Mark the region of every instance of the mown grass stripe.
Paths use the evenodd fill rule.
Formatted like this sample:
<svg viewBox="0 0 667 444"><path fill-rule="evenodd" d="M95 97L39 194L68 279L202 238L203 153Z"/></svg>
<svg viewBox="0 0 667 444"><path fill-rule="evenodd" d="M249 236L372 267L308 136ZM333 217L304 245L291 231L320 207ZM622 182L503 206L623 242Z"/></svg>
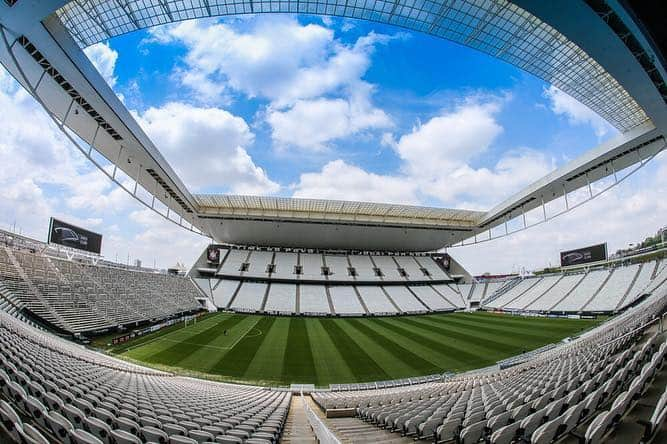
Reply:
<svg viewBox="0 0 667 444"><path fill-rule="evenodd" d="M269 332L262 332L266 337L259 347L244 374L243 378L248 380L282 382L282 363L285 358L285 353L288 341L288 327L290 318L276 318L270 334L266 334ZM250 334L254 335L259 333L258 329L254 328Z"/></svg>
<svg viewBox="0 0 667 444"><path fill-rule="evenodd" d="M374 342L377 346L382 348L388 352L397 360L402 362L406 365L414 370L414 374L425 371L434 373L440 370L438 366L407 349L388 337L379 333L371 328L369 322L365 322L357 319L350 319L349 323Z"/></svg>
<svg viewBox="0 0 667 444"><path fill-rule="evenodd" d="M306 320L302 318L290 318L287 340L287 346L282 367L282 380L288 379L298 383L312 383L316 374L314 361L311 349L311 345L306 327Z"/></svg>
<svg viewBox="0 0 667 444"><path fill-rule="evenodd" d="M323 386L333 383L350 383L356 381L354 373L350 368L343 357L346 350L337 348L331 340L321 324L316 320L309 320L306 324L311 344L311 349L316 366L317 384Z"/></svg>
<svg viewBox="0 0 667 444"><path fill-rule="evenodd" d="M149 356L148 359L152 362L164 364L173 364L176 362L185 360L191 355L201 349L194 344L206 345L215 340L221 333L225 329L230 329L245 319L244 315L234 315L230 317L222 316L220 321L198 333L191 336L181 337L188 333L187 328L173 334L179 334L179 339L189 343L176 343L167 348ZM172 339L166 336L165 339Z"/></svg>
<svg viewBox="0 0 667 444"><path fill-rule="evenodd" d="M272 317L257 317L257 322L254 327L262 332L262 334L245 337L238 341L234 347L217 360L215 364L210 367L211 371L228 376L237 377L243 377L255 355L260 348L262 343L271 332L271 328L274 323L276 318Z"/></svg>
<svg viewBox="0 0 667 444"><path fill-rule="evenodd" d="M477 313L457 313L455 317L459 317L487 324L495 324L499 323L516 326L520 328L526 328L530 327L537 328L544 327L553 332L561 331L567 334L572 332L574 326L580 324L582 329L586 329L601 322L601 319L593 320L584 320L559 318L515 316L510 314L502 314L494 313L481 312Z"/></svg>
<svg viewBox="0 0 667 444"><path fill-rule="evenodd" d="M451 338L456 339L464 343L473 344L495 353L500 352L512 353L516 351L516 347L506 342L502 342L492 339L483 331L472 329L464 329L446 324L433 325L430 321L422 319L412 319L402 318L401 323L407 324L423 330L425 330Z"/></svg>
<svg viewBox="0 0 667 444"><path fill-rule="evenodd" d="M310 382L320 385L390 379L434 373L434 368L457 371L483 367L522 351L535 348L542 343L554 342L600 323L601 319L588 321L579 320L517 317L487 313L460 313L389 318L339 319L291 318L219 313L186 328L179 326L162 330L147 337L137 338L123 346L130 348L121 354L163 368L167 366L178 373L180 369L218 375L227 380L245 381L262 384L287 384L295 382ZM290 368L301 362L307 364L302 368ZM151 358L160 355L164 365ZM231 332L227 337L222 334L225 328Z"/></svg>
<svg viewBox="0 0 667 444"><path fill-rule="evenodd" d="M398 319L392 319L391 321L382 319L376 319L377 323L396 333L409 337L436 352L444 352L449 353L461 362L477 361L479 358L476 354L468 352L468 351L462 348L452 346L445 341L437 340L430 336L425 335L413 329L409 329L404 326L401 326Z"/></svg>
<svg viewBox="0 0 667 444"><path fill-rule="evenodd" d="M451 319L440 319L422 318L422 320L431 322L436 325L445 325L457 326L467 330L482 332L494 335L494 337L515 337L530 338L534 341L547 341L554 336L539 328L531 328L529 325L522 328L512 327L503 327L504 324L496 323L495 324L474 322L456 317L451 317Z"/></svg>
<svg viewBox="0 0 667 444"><path fill-rule="evenodd" d="M344 351L342 355L347 364L354 372L357 381L382 380L390 379L390 375L381 367L337 324L338 320L326 319L318 319L331 340L338 350Z"/></svg>
<svg viewBox="0 0 667 444"><path fill-rule="evenodd" d="M435 350L421 343L419 339L413 334L408 336L396 333L379 324L376 319L368 323L371 328L380 334L389 338L403 347L420 356L440 369L449 369L463 365L466 363L448 350ZM434 339L442 339L437 337Z"/></svg>
<svg viewBox="0 0 667 444"><path fill-rule="evenodd" d="M351 318L339 320L338 324L350 337L354 339L358 346L368 354L375 362L379 366L387 373L393 374L397 378L414 375L415 370L404 362L396 359L394 355L384 348L379 346L368 337L356 328L350 323Z"/></svg>

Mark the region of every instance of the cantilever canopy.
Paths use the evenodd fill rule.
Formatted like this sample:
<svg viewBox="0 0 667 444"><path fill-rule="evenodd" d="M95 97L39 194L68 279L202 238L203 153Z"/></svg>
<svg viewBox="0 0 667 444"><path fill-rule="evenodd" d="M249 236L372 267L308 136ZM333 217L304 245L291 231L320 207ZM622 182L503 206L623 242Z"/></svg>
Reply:
<svg viewBox="0 0 667 444"><path fill-rule="evenodd" d="M667 129L667 75L662 56L643 27L621 3L573 0L566 3L525 0L371 0L349 1L193 0L129 1L114 0L42 0L38 2L0 2L0 62L31 93L84 154L95 164L95 151L114 164L113 173L96 163L108 176L146 206L184 227L212 237L215 241L240 244L327 248L411 250L435 250L500 226L551 200L564 197L573 191L588 188L593 180L616 175L619 170L643 163L665 148ZM394 25L458 42L513 64L553 84L601 115L623 134L594 149L485 212L368 203L240 196L201 196L191 194L156 147L83 53L81 48L133 30L200 17L280 12L332 15L369 20ZM115 172L121 171L135 182L129 187Z"/></svg>

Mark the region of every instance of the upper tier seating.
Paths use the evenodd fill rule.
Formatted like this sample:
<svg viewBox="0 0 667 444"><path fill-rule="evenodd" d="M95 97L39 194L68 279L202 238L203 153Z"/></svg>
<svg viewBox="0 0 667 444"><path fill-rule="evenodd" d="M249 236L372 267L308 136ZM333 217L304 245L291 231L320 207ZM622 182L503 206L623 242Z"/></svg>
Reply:
<svg viewBox="0 0 667 444"><path fill-rule="evenodd" d="M148 320L154 320L197 310L201 308L196 298L201 294L189 278L128 270L104 266L97 266L48 257L40 254L0 247L0 282L8 293L23 307L39 318L63 330L74 333L106 329L122 325L129 325Z"/></svg>
<svg viewBox="0 0 667 444"><path fill-rule="evenodd" d="M271 444L279 440L287 414L291 397L289 392L273 391L265 388L218 383L179 377L140 367L96 353L36 330L0 312L0 387L3 395L9 402L0 399L0 417L6 432L19 441L23 433L33 436L34 442L112 443L175 442L183 443L212 441L233 443L244 441L249 444Z"/></svg>
<svg viewBox="0 0 667 444"><path fill-rule="evenodd" d="M290 281L318 281L336 283L369 282L451 282L452 278L441 267L432 256L416 255L349 254L276 252L270 251L221 248L221 264L216 273L219 277ZM200 269L211 270L208 266Z"/></svg>

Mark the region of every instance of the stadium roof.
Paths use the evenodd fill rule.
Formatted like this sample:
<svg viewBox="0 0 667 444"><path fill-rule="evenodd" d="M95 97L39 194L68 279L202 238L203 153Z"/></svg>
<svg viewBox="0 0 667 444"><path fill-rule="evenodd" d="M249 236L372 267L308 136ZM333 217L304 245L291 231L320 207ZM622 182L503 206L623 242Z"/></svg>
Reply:
<svg viewBox="0 0 667 444"><path fill-rule="evenodd" d="M617 171L642 164L664 148L667 131L667 73L661 51L648 31L660 26L643 26L637 15L621 2L573 0L566 3L525 0L426 0L302 2L298 0L272 1L240 0L236 2L192 0L130 1L108 0L45 0L38 2L0 2L0 62L34 96L79 149L108 176L145 205L184 227L209 235L218 242L336 248L434 250L504 225L513 218L525 216L526 212L554 199L565 197L572 191L589 188L592 181L611 176L618 182ZM278 12L332 15L376 21L442 37L476 49L510 63L545 80L582 102L619 129L622 135L590 151L484 213L468 211L368 203L237 196L198 196L191 193L81 50L85 46L134 30L200 17ZM117 168L105 169L91 153L103 156ZM129 187L115 175L118 169L135 182ZM646 18L651 13L645 6L638 12Z"/></svg>
<svg viewBox="0 0 667 444"><path fill-rule="evenodd" d="M345 0L303 2L298 0L272 1L243 0L236 2L214 0L202 1L197 0L146 2L124 2L113 0L89 0L85 2L69 2L56 12L79 45L84 47L129 32L158 25L196 18L255 13L294 13L334 15L376 21L398 26L448 39L482 51L513 64L555 85L595 111L621 131L627 130L648 120L644 111L617 80L583 50L554 28L519 6L504 0L419 1L413 2L364 0L352 3Z"/></svg>
<svg viewBox="0 0 667 444"><path fill-rule="evenodd" d="M365 202L333 200L288 198L233 195L194 195L199 208L199 213L203 215L262 217L273 217L285 220L289 219L383 223L396 223L408 226L446 225L452 227L460 226L468 228L473 227L481 220L486 213L481 211L475 211Z"/></svg>

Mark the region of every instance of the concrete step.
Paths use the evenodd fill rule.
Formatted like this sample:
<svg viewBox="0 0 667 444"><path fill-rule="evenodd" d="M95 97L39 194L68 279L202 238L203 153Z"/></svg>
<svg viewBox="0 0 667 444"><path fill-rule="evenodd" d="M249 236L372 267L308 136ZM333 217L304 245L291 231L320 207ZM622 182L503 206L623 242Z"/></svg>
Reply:
<svg viewBox="0 0 667 444"><path fill-rule="evenodd" d="M354 443L376 443L395 444L414 443L414 439L403 437L397 433L393 433L364 422L357 418L326 418L324 413L310 397L306 397L310 406L325 424L338 438L343 444Z"/></svg>
<svg viewBox="0 0 667 444"><path fill-rule="evenodd" d="M293 396L290 403L290 407L285 425L280 442L283 443L304 444L317 443L317 440L310 426L303 406L301 396Z"/></svg>

